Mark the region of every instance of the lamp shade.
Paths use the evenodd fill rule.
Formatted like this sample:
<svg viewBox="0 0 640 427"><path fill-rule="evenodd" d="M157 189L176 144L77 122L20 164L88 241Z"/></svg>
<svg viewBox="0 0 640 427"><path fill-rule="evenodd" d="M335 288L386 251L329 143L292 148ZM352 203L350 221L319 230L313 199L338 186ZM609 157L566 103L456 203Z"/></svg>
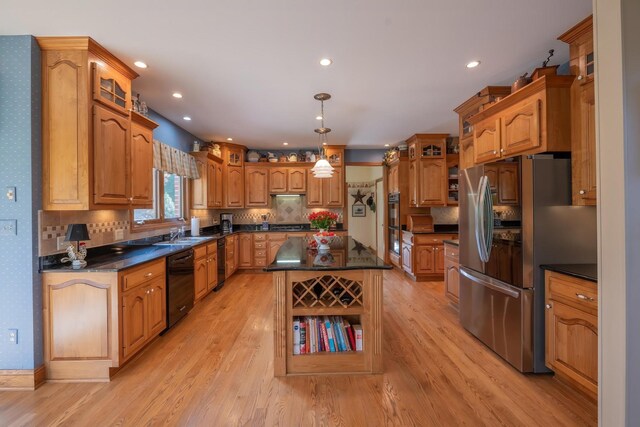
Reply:
<svg viewBox="0 0 640 427"><path fill-rule="evenodd" d="M65 241L83 241L90 240L88 229L86 224L69 224L67 227L67 231Z"/></svg>
<svg viewBox="0 0 640 427"><path fill-rule="evenodd" d="M315 178L330 178L333 174L334 169L326 159L323 158L319 159L311 170Z"/></svg>

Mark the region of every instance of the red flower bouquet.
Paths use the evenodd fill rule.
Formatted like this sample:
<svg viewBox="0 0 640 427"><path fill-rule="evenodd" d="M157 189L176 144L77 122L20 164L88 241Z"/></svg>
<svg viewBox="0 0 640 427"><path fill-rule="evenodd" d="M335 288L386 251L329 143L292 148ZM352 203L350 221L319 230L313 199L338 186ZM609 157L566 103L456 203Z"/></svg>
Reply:
<svg viewBox="0 0 640 427"><path fill-rule="evenodd" d="M318 212L314 212L309 215L309 219L312 227L322 230L327 230L337 222L338 215L332 212L328 211L320 211Z"/></svg>

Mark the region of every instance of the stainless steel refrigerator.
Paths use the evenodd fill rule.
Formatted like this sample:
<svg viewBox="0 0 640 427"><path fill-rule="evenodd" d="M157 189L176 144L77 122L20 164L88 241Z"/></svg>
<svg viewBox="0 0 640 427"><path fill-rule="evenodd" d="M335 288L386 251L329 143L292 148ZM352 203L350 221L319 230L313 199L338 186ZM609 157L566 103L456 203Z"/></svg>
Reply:
<svg viewBox="0 0 640 427"><path fill-rule="evenodd" d="M521 372L547 372L544 361L544 315L544 272L540 269L540 264L565 263L590 263L596 261L596 212L591 207L571 207L570 160L554 158L548 155L511 158L508 162L518 164L518 177L519 203L509 208L519 219L502 226L494 226L496 193L485 173L485 166L479 166L462 171L460 179L460 284L459 307L461 325Z"/></svg>

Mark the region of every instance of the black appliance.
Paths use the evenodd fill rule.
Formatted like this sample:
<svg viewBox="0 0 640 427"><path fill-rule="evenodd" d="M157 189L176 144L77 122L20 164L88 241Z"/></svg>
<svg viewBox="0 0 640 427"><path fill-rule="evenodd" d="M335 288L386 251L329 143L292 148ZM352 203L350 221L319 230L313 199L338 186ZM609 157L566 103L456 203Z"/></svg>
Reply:
<svg viewBox="0 0 640 427"><path fill-rule="evenodd" d="M224 237L217 240L217 278L218 278L216 286L213 291L218 291L223 287L225 279L226 252L225 245L225 239Z"/></svg>
<svg viewBox="0 0 640 427"><path fill-rule="evenodd" d="M400 257L401 228L400 217L400 193L390 193L388 196L388 222L389 244L389 251Z"/></svg>
<svg viewBox="0 0 640 427"><path fill-rule="evenodd" d="M460 198L460 280L459 311L461 325L521 372L548 372L545 366L544 319L544 275L539 266L546 263L594 263L596 256L596 244L585 230L594 230L596 223L595 210L571 206L570 159L553 158L550 154L517 158L491 164L492 171L504 164L517 166L518 178L516 188L520 195L519 205L508 207L515 212L520 212L521 221L509 227L494 228L496 196L489 169L482 165L462 170Z"/></svg>
<svg viewBox="0 0 640 427"><path fill-rule="evenodd" d="M174 325L190 311L194 303L194 251L190 248L167 257L167 296L166 300L167 308L167 330Z"/></svg>

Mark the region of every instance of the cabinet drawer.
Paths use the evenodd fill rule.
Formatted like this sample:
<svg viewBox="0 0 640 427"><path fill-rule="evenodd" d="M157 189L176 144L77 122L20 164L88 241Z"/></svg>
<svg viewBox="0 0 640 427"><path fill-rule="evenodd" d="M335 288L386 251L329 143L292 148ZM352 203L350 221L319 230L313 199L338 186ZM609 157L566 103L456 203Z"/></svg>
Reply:
<svg viewBox="0 0 640 427"><path fill-rule="evenodd" d="M254 253L254 258L266 257L266 249L262 250L255 250Z"/></svg>
<svg viewBox="0 0 640 427"><path fill-rule="evenodd" d="M165 276L165 260L163 257L162 259L144 264L126 272L122 277L122 291L126 291L143 284L155 278Z"/></svg>
<svg viewBox="0 0 640 427"><path fill-rule="evenodd" d="M198 259L203 257L206 256L207 252L207 246L205 245L199 245L201 246L194 247L194 259Z"/></svg>
<svg viewBox="0 0 640 427"><path fill-rule="evenodd" d="M447 234L414 234L414 244L426 244L441 245L443 244L443 240L447 239L454 239L458 237L453 235Z"/></svg>
<svg viewBox="0 0 640 427"><path fill-rule="evenodd" d="M206 245L206 253L209 255L213 255L217 254L217 242L213 242ZM196 255L196 259L198 258Z"/></svg>
<svg viewBox="0 0 640 427"><path fill-rule="evenodd" d="M597 313L598 307L597 285L593 282L582 280L569 276L553 272L547 272L547 299L561 300L578 308L586 309L591 312Z"/></svg>
<svg viewBox="0 0 640 427"><path fill-rule="evenodd" d="M258 257L254 258L254 266L259 267L263 267L267 265L267 261L266 258L256 258Z"/></svg>
<svg viewBox="0 0 640 427"><path fill-rule="evenodd" d="M265 233L256 233L253 235L254 241L255 242L267 241L267 237Z"/></svg>
<svg viewBox="0 0 640 427"><path fill-rule="evenodd" d="M271 241L278 241L283 240L283 241L287 239L287 234L285 233L270 233L268 237L268 240Z"/></svg>
<svg viewBox="0 0 640 427"><path fill-rule="evenodd" d="M266 249L267 245L266 241L254 241L254 249Z"/></svg>

